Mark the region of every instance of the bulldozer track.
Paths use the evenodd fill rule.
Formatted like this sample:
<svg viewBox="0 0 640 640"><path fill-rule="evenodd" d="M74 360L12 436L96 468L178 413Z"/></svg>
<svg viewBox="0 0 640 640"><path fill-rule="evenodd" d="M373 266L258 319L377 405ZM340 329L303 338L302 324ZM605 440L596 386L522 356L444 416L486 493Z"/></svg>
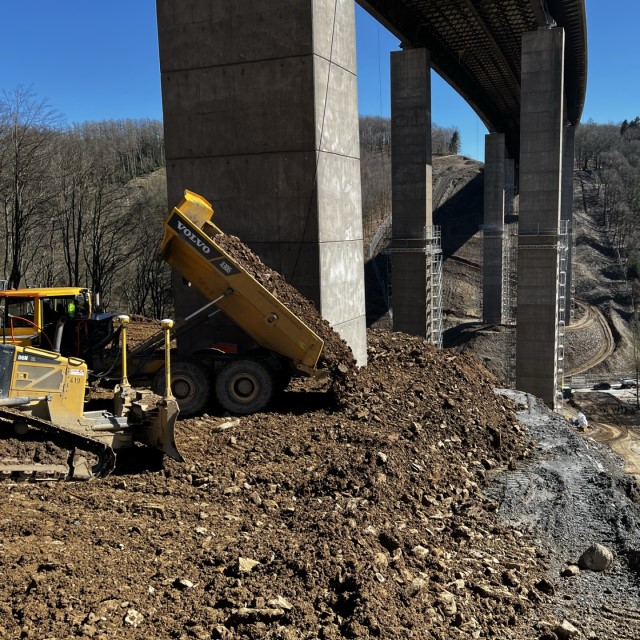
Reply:
<svg viewBox="0 0 640 640"><path fill-rule="evenodd" d="M92 477L103 477L109 475L115 467L115 453L109 445L95 439L58 426L49 421L26 414L18 410L7 407L0 407L0 420L11 424L24 423L40 431L52 436L71 449L78 449L97 455L98 463L92 467ZM58 465L20 465L2 464L0 468L1 476L8 477L18 477L24 479L60 479L62 473ZM63 479L74 479L71 463ZM89 479L87 476L80 479Z"/></svg>
<svg viewBox="0 0 640 640"><path fill-rule="evenodd" d="M598 325L603 339L597 353L585 363L577 367L571 367L568 372L571 375L577 375L585 373L610 357L615 352L615 342L609 326L604 315L597 307L581 302L576 301L577 304L585 310L585 314L575 323L566 328L566 332L574 332L594 325Z"/></svg>

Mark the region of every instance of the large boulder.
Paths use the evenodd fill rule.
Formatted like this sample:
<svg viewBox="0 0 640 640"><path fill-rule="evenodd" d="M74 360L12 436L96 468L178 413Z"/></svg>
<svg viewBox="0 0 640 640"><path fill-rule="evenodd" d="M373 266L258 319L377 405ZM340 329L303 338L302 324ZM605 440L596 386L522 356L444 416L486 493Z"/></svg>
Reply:
<svg viewBox="0 0 640 640"><path fill-rule="evenodd" d="M581 568L596 571L603 571L611 567L614 557L613 552L602 544L596 543L588 548L581 556L578 563Z"/></svg>

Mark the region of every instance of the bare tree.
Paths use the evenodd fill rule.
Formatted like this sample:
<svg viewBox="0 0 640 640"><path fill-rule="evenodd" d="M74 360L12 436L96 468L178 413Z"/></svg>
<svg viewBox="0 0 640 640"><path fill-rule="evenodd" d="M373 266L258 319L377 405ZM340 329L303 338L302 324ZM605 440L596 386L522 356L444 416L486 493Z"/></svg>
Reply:
<svg viewBox="0 0 640 640"><path fill-rule="evenodd" d="M166 177L164 173L158 172L139 185L136 198L131 207L131 214L148 230L146 242L142 244L138 257L127 274L124 287L129 310L134 313L158 318L168 315L172 310L171 285L171 270L160 256L158 250L163 234L162 220L166 217L168 209L166 194Z"/></svg>
<svg viewBox="0 0 640 640"><path fill-rule="evenodd" d="M66 133L57 151L56 160L56 175L58 183L56 202L57 220L56 222L63 256L66 282L72 286L80 286L85 283L86 275L83 257L83 249L94 200L94 184L101 171L100 153L95 144L88 143L83 139L80 131L76 127Z"/></svg>
<svg viewBox="0 0 640 640"><path fill-rule="evenodd" d="M0 109L2 125L0 144L1 167L0 180L0 205L4 221L4 272L15 287L19 285L24 275L27 264L36 257L29 253L38 250L30 240L35 235L53 197L50 175L52 151L60 132L55 128L58 123L58 116L46 103L37 101L29 90L19 87L10 93L4 93L0 102Z"/></svg>
<svg viewBox="0 0 640 640"><path fill-rule="evenodd" d="M135 260L139 254L142 239L146 234L146 229L138 227L137 220L130 215L127 207L126 190L122 185L112 183L106 167L105 172L94 185L85 239L82 249L85 265L92 290L100 295L107 305L115 287L119 289L116 276L125 270L129 263ZM116 291L116 295L120 296L120 291Z"/></svg>

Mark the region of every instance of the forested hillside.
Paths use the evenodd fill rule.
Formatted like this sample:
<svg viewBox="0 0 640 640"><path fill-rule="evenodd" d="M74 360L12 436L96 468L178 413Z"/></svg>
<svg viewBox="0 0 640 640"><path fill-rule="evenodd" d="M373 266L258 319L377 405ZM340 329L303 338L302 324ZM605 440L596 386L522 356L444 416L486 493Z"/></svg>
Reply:
<svg viewBox="0 0 640 640"><path fill-rule="evenodd" d="M63 127L57 113L28 91L20 88L0 98L0 205L3 221L0 231L0 276L15 286L89 285L108 304L114 304L131 312L163 317L169 303L168 271L156 257L161 228L159 222L166 214L166 188L161 175L139 180L164 166L164 145L162 122L150 120L130 120L91 122Z"/></svg>
<svg viewBox="0 0 640 640"><path fill-rule="evenodd" d="M602 125L589 122L577 128L576 143L576 179L579 186L574 203L574 210L578 215L582 211L589 213L591 224L599 227L607 244L613 252L622 278L627 277L630 285L637 285L640 273L640 116L630 121L625 120L621 125Z"/></svg>

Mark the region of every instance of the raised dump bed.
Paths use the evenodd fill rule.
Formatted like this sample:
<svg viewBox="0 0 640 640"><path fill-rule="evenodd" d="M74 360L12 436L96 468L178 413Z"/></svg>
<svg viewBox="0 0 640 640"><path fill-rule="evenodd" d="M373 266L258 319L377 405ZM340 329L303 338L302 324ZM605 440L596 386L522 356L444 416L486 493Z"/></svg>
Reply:
<svg viewBox="0 0 640 640"><path fill-rule="evenodd" d="M215 302L218 307L260 345L289 359L297 369L311 375L317 372L316 365L323 348L323 340L300 319L249 274L238 262L216 243L216 237L224 234L212 221L213 209L210 203L201 196L187 190L181 202L174 208L164 224L165 233L160 250L162 257L208 299Z"/></svg>

